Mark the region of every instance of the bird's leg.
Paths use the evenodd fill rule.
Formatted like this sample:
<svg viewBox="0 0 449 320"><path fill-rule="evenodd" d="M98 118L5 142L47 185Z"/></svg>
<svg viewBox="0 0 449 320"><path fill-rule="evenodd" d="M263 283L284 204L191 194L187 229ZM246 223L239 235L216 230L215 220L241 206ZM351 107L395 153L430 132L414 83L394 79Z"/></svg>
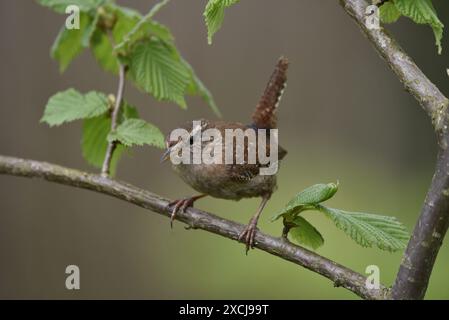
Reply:
<svg viewBox="0 0 449 320"><path fill-rule="evenodd" d="M184 212L186 208L193 205L195 201L208 195L204 194L201 194L199 195L190 197L173 201L168 204L168 208L169 207L173 206L172 213L171 212L170 223L172 229L173 227L173 222L176 216L176 215L179 211Z"/></svg>
<svg viewBox="0 0 449 320"><path fill-rule="evenodd" d="M263 209L268 201L270 197L269 195L263 197L261 202L257 211L254 215L250 220L248 224L243 230L240 234L238 240L240 241L244 240L246 244L246 254L247 254L250 248L254 248L254 241L255 235L257 231L257 226L258 220Z"/></svg>

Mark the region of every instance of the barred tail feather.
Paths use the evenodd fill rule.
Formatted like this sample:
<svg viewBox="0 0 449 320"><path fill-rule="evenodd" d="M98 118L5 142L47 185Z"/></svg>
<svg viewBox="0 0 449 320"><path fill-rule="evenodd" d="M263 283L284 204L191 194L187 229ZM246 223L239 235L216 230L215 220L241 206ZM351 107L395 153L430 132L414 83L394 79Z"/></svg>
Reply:
<svg viewBox="0 0 449 320"><path fill-rule="evenodd" d="M287 78L288 60L282 56L279 60L267 86L252 116L253 124L259 128L277 128L277 120L276 111L286 85Z"/></svg>

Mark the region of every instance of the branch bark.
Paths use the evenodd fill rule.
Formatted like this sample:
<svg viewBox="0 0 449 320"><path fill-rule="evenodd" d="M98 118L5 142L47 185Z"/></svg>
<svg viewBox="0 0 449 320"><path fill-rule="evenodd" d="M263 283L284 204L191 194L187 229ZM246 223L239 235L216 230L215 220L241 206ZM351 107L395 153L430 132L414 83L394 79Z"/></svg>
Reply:
<svg viewBox="0 0 449 320"><path fill-rule="evenodd" d="M425 295L432 270L439 250L449 225L449 149L439 150L436 167L436 171L432 180L430 188L428 192L418 221L414 229L413 233L403 257L402 261L393 289L392 294L394 299L423 299Z"/></svg>
<svg viewBox="0 0 449 320"><path fill-rule="evenodd" d="M435 173L428 191L424 205L404 255L392 292L393 299L423 299L425 294L435 261L443 239L449 226L449 156L448 109L449 101L425 75L389 34L383 28L377 29L368 29L365 23L365 10L368 4L365 0L340 0L342 7L355 21L381 56L387 63L403 84L406 90L412 94L430 117L436 133L439 149Z"/></svg>
<svg viewBox="0 0 449 320"><path fill-rule="evenodd" d="M124 90L125 82L126 66L119 62L119 82L116 96L115 103L111 118L111 132L115 131L117 127L118 123L118 118L122 102ZM112 141L108 143L108 144L101 172L103 176L108 176L110 172L110 168L113 154L117 146L117 141Z"/></svg>
<svg viewBox="0 0 449 320"><path fill-rule="evenodd" d="M168 206L169 201L157 195L129 184L98 175L84 172L48 163L3 156L0 156L0 174L5 174L33 178L39 178L62 184L94 191L112 196L165 216L170 218L171 212ZM366 284L366 277L339 264L304 248L295 245L281 238L273 237L258 231L255 238L255 247L268 253L306 268L325 277L334 282L334 286L341 286L353 292L364 299L387 299L390 291L382 285L379 289L367 289ZM239 236L245 225L234 222L194 208L189 208L183 212L179 212L176 219L185 223L192 229L201 229L237 241Z"/></svg>

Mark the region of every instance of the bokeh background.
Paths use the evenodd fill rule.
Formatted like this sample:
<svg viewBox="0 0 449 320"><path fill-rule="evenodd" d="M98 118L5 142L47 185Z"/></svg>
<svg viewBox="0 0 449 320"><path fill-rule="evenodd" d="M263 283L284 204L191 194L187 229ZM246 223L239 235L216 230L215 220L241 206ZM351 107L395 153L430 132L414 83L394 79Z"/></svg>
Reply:
<svg viewBox="0 0 449 320"><path fill-rule="evenodd" d="M396 216L412 230L432 176L436 149L430 121L413 98L409 95L335 0L246 0L227 10L224 25L209 47L202 15L206 0L174 0L158 14L158 20L172 28L178 47L213 93L225 119L247 122L278 57L283 54L290 59L289 84L279 110L281 144L290 151L279 173L279 187L262 216L260 226L263 231L276 235L281 233L281 222L271 223L268 218L299 191L314 183L340 180L340 190L328 204L347 210L359 210ZM328 280L295 265L256 250L245 256L243 245L200 231L188 231L178 222L171 231L168 219L112 198L91 192L40 181L0 175L0 298L179 298L358 299L352 293L332 285ZM52 129L39 122L48 98L57 91L72 87L85 91L94 89L114 94L118 79L99 68L89 52L77 58L62 76L56 62L49 57L49 49L65 18L29 1L0 1L0 99L0 154L42 160L90 171L99 171L85 164L80 151L81 123L77 122ZM402 255L359 247L320 213L308 212L306 216L323 234L326 244L317 252L362 273L368 264L380 266L382 282L391 286ZM172 173L168 165L159 164L160 150L146 147L134 149L133 156L124 157L119 166L117 177L172 199L190 195L194 192ZM431 28L416 25L403 18L388 28L421 68L444 93L449 94L449 81L446 70L449 53L449 37L445 36L443 54L438 57ZM126 98L138 107L142 117L158 125L165 133L180 123L201 117L216 118L202 100L190 97L187 112L170 103L160 103L128 84ZM195 205L224 217L246 223L258 205L259 199L236 202L207 198ZM444 242L430 282L427 298L449 299L449 246ZM65 290L65 266L75 264L81 268L81 291ZM146 13L155 2L148 0L117 1ZM449 2L436 0L435 4L443 22L449 26Z"/></svg>

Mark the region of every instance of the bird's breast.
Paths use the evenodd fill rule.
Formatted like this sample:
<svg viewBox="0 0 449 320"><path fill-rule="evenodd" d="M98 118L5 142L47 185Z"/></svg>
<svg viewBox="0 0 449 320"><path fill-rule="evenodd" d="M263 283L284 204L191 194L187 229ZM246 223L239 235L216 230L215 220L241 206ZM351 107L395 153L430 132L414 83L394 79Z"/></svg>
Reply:
<svg viewBox="0 0 449 320"><path fill-rule="evenodd" d="M245 178L244 176L238 178L231 170L241 170L238 165L234 165L230 169L229 165L221 164L179 164L173 166L174 169L183 180L193 188L199 192L207 194L217 198L238 200L245 198L257 197L272 193L276 188L276 175L257 175Z"/></svg>

